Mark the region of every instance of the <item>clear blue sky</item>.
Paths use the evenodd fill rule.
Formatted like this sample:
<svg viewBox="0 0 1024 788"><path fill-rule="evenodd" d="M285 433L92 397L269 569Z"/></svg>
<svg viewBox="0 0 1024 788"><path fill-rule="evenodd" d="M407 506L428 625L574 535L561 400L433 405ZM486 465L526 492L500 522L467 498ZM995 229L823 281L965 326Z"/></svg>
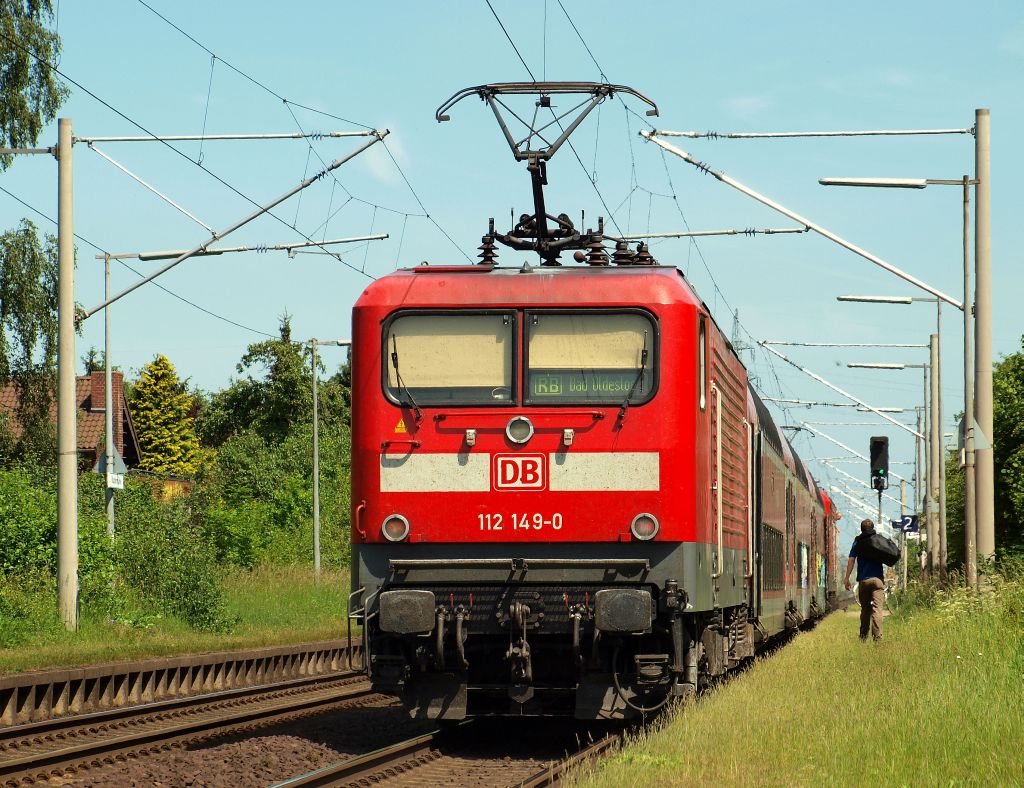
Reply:
<svg viewBox="0 0 1024 788"><path fill-rule="evenodd" d="M504 228L510 215L531 209L525 166L514 162L488 110L474 99L457 106L448 125L433 121L435 107L463 86L530 78L484 2L358 4L307 2L298 4L153 2L154 7L216 55L211 75L211 56L136 0L59 3L63 71L125 115L158 134L221 133L353 130L359 126L286 104L278 97L391 133L386 142L415 191L415 196L380 145L275 211L284 223L265 217L224 241L224 245L277 243L301 240L290 224L319 239L388 231L391 239L346 253L351 268L323 255L247 254L190 260L158 281L174 293L247 329L210 316L149 284L114 307L114 362L131 371L163 352L192 383L210 391L226 385L247 345L275 332L280 314L291 313L296 338L348 336L350 306L370 278L419 261L460 262L475 254L490 215ZM622 3L561 0L593 55L588 54L556 0L492 1L534 76L557 80L607 80L635 87L659 103L658 128L736 131L970 127L976 106L992 110L994 334L997 355L1019 350L1023 324L1018 303L1024 284L1014 238L1021 168L1024 8L1017 2L931 2L835 4ZM953 178L974 172L971 136L860 140L678 141L699 158L953 295L961 293L960 192L955 188L897 191L825 189L816 180L825 175ZM803 235L658 242L651 248L660 261L686 270L727 332L738 308L745 337L817 341L925 342L934 325L934 307L838 305L839 293L918 295L911 287L818 236ZM787 220L638 139L639 122L615 100L589 119L572 141L622 232L792 226ZM76 231L110 252L192 247L208 235L81 144L75 150ZM355 145L352 140L301 142L207 142L202 165L254 200L268 201ZM190 161L155 143L98 146L216 228L227 227L253 207ZM846 361L923 361L923 351L794 350L793 357L876 405L912 407L920 402L920 373L847 370ZM608 213L572 151L564 148L549 167L548 209L590 219ZM56 214L56 167L48 157L20 158L0 184L51 216ZM758 350L749 366L767 395L839 402L838 396ZM73 119L77 136L139 134L139 129L76 87L61 114ZM962 405L960 316L946 309L943 381L947 432ZM77 299L87 308L102 301L102 269L91 246L78 242ZM869 434L890 434L893 460L911 460L912 442L892 427L824 427L865 453ZM775 411L780 421L869 421L847 409ZM843 453L802 433L793 442L821 479L837 476L813 460ZM103 342L101 316L85 325L78 355ZM28 211L0 193L2 227L11 227ZM136 275L116 265L114 289L128 285ZM196 160L201 145L182 142L179 149ZM517 265L523 257L503 249L501 262ZM278 98L227 66L225 61L272 90ZM41 143L55 142L56 125L43 133ZM867 476L862 465L843 465L857 477ZM847 525L861 517L847 505Z"/></svg>

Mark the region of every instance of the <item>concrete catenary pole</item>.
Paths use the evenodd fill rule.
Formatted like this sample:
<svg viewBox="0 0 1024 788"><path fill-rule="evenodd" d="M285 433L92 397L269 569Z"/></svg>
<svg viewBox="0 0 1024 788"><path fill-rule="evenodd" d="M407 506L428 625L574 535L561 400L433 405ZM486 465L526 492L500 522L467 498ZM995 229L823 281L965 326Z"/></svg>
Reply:
<svg viewBox="0 0 1024 788"><path fill-rule="evenodd" d="M930 337L931 381L931 411L929 444L930 452L929 523L928 546L930 572L941 575L940 528L939 498L941 451L941 427L937 408L939 381L936 372L938 361L938 335L933 333Z"/></svg>
<svg viewBox="0 0 1024 788"><path fill-rule="evenodd" d="M58 501L57 566L58 609L61 620L68 630L77 630L79 621L78 598L77 434L75 384L75 315L72 145L72 119L60 118L58 122L58 265L58 381L57 404Z"/></svg>
<svg viewBox="0 0 1024 788"><path fill-rule="evenodd" d="M318 342L315 338L310 340L312 369L313 440L313 533L314 573L316 578L320 578L321 568L320 535L319 464L318 419L317 358L317 348Z"/></svg>
<svg viewBox="0 0 1024 788"><path fill-rule="evenodd" d="M914 480L914 492L913 513L919 515L918 545L921 545L920 539L924 530L922 512L920 505L920 492L923 488L922 458L923 441L915 437ZM923 408L915 408L918 433L924 433ZM924 370L926 376L928 370Z"/></svg>
<svg viewBox="0 0 1024 788"><path fill-rule="evenodd" d="M923 468L922 484L919 495L923 512L923 519L919 526L924 548L922 552L922 568L927 576L931 571L930 554L929 547L932 541L931 520L932 504L931 500L932 478L930 412L929 402L930 396L930 363L923 368L923 399L921 425L921 432L923 436L922 446Z"/></svg>
<svg viewBox="0 0 1024 788"><path fill-rule="evenodd" d="M115 533L115 512L114 491L109 481L111 475L114 471L114 444L111 345L111 323L110 306L104 309L104 324L105 398L104 402L105 416L105 500L108 536L113 539ZM110 295L110 255L104 254L105 301Z"/></svg>
<svg viewBox="0 0 1024 788"><path fill-rule="evenodd" d="M975 151L976 179L975 264L976 268L975 319L975 421L984 441L982 449L975 434L975 448L977 553L979 562L992 562L995 552L994 478L993 439L992 327L990 212L990 116L989 109L976 109Z"/></svg>
<svg viewBox="0 0 1024 788"><path fill-rule="evenodd" d="M899 587L905 589L907 584L907 538L906 533L902 528L902 521L901 523L900 544L901 558L899 570ZM900 497L901 501L900 506L901 522L907 513L907 487L905 479L900 481Z"/></svg>
<svg viewBox="0 0 1024 788"><path fill-rule="evenodd" d="M946 453L944 444L941 360L941 327L942 301L937 299L936 350L934 373L936 384L936 396L934 403L939 430L939 463L937 467L938 497L938 568L940 579L945 583L947 560L946 529Z"/></svg>
<svg viewBox="0 0 1024 788"><path fill-rule="evenodd" d="M970 272L970 179L966 174L963 178L963 225L964 321L964 399L965 403L963 423L964 467L964 515L965 583L968 588L977 587L977 534L975 476L975 456L973 430L974 408L974 384L972 342L972 304L970 292L971 277Z"/></svg>

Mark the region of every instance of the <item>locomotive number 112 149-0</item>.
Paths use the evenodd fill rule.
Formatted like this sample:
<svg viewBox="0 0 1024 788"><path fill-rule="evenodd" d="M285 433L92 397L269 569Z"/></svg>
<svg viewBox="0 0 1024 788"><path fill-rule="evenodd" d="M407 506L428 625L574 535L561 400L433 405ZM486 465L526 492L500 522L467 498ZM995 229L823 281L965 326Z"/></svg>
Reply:
<svg viewBox="0 0 1024 788"><path fill-rule="evenodd" d="M547 517L539 513L514 513L507 515L500 513L483 513L478 515L479 530L484 531L501 531L505 530L514 531L541 530L545 528L560 530L563 524L563 519L561 513L555 513Z"/></svg>

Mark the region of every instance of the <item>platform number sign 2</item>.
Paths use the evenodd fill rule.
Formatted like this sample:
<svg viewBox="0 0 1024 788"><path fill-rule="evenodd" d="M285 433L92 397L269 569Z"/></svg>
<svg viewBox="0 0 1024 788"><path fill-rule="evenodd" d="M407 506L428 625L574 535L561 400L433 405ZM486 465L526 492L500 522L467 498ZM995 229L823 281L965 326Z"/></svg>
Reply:
<svg viewBox="0 0 1024 788"><path fill-rule="evenodd" d="M901 519L897 521L892 521L892 526L894 530L898 530L907 533L915 533L919 531L918 520L918 516L908 514L902 515Z"/></svg>

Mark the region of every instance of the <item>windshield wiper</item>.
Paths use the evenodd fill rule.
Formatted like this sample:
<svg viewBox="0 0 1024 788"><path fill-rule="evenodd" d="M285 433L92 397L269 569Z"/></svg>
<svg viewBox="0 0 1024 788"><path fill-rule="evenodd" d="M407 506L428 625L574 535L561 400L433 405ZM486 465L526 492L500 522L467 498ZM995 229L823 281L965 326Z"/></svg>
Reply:
<svg viewBox="0 0 1024 788"><path fill-rule="evenodd" d="M641 352L641 357L640 366L637 371L637 375L620 407L617 419L620 426L624 421L631 399L642 380L645 373L648 356L648 352L646 345L647 332L645 329L644 334L644 345Z"/></svg>
<svg viewBox="0 0 1024 788"><path fill-rule="evenodd" d="M400 394L404 393L408 400L409 407L413 410L417 424L422 420L422 413L411 392L405 384L399 371L397 347L397 338L392 334L392 347L391 360L395 373L398 390Z"/></svg>

